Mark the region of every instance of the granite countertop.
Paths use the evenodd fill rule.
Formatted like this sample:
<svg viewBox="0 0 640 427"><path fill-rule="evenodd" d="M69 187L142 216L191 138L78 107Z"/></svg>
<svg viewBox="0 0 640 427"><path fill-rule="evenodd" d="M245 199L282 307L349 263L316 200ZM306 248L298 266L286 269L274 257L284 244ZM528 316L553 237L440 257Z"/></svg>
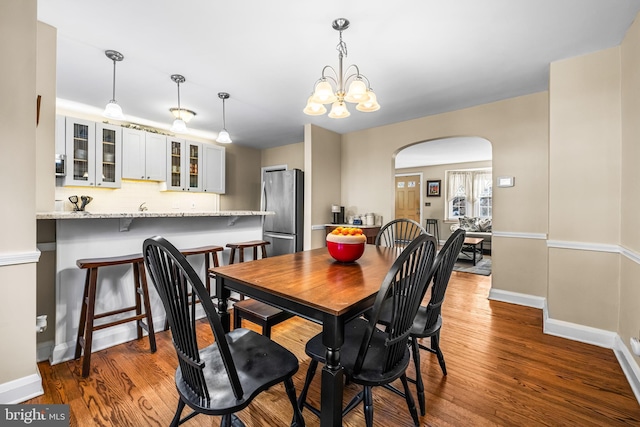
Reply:
<svg viewBox="0 0 640 427"><path fill-rule="evenodd" d="M96 212L84 211L80 212L72 211L65 211L61 212L56 211L52 212L36 212L36 219L107 219L136 218L159 218L182 217L229 217L274 215L273 211L186 211L164 212L143 211L125 212Z"/></svg>

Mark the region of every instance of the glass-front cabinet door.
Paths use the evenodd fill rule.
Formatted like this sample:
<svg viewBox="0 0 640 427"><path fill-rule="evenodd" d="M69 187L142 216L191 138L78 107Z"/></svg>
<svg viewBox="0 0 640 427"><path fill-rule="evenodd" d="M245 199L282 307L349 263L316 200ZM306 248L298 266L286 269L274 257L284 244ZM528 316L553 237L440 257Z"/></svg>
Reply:
<svg viewBox="0 0 640 427"><path fill-rule="evenodd" d="M96 185L109 188L119 188L121 185L121 170L122 148L122 134L121 127L107 124L96 123Z"/></svg>
<svg viewBox="0 0 640 427"><path fill-rule="evenodd" d="M65 185L91 186L95 185L95 123L90 121L67 117L66 119L65 132L67 159L68 164L66 174Z"/></svg>
<svg viewBox="0 0 640 427"><path fill-rule="evenodd" d="M168 171L167 174L168 178L167 183L168 189L173 190L184 190L183 171L184 153L184 149L183 149L185 141L182 139L169 137L167 146L169 153Z"/></svg>
<svg viewBox="0 0 640 427"><path fill-rule="evenodd" d="M169 160L167 189L177 191L201 191L202 187L202 177L201 173L202 167L202 144L177 138L169 138L168 139L168 156Z"/></svg>
<svg viewBox="0 0 640 427"><path fill-rule="evenodd" d="M70 117L66 117L65 124L65 130L67 165L64 186L91 186L113 188L120 188L121 182L122 135L121 127L112 125L83 120Z"/></svg>
<svg viewBox="0 0 640 427"><path fill-rule="evenodd" d="M201 191L202 187L201 162L202 162L202 145L199 143L195 143L187 141L189 155L188 160L188 168L187 191Z"/></svg>

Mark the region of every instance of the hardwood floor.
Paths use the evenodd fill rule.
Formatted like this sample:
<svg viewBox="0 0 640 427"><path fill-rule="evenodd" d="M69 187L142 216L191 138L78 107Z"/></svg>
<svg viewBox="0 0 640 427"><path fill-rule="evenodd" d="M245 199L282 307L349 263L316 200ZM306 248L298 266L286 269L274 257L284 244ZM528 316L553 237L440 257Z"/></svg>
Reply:
<svg viewBox="0 0 640 427"><path fill-rule="evenodd" d="M434 355L422 352L422 369L426 387L427 415L420 419L422 426L601 426L640 425L640 407L612 351L542 334L542 312L536 309L487 300L491 277L453 272L443 310L444 323L441 340L449 374L444 378ZM67 403L71 407L71 426L166 426L171 421L177 402L174 380L176 357L168 332L159 332L157 354L148 353L148 340L135 341L94 353L91 375L85 379L80 376L81 366L77 360L51 366L47 362L39 363L45 394L26 403ZM289 426L292 412L282 386L277 386L260 396L247 408L238 414L247 426ZM298 393L302 386L309 360L304 353L304 345L309 338L320 331L320 326L294 317L274 327L271 337L294 352L300 360L300 368L294 380ZM374 422L376 426L411 426L412 422L403 399L384 389L374 389ZM344 426L364 426L364 420L361 405L345 417ZM219 426L219 418L200 415L184 424L188 426ZM317 406L319 401L319 374L309 390L309 400ZM207 324L202 323L199 336L203 344L212 340ZM306 409L303 413L308 426L319 426L319 420ZM359 389L352 384L346 387L345 402ZM408 375L413 376L412 366Z"/></svg>

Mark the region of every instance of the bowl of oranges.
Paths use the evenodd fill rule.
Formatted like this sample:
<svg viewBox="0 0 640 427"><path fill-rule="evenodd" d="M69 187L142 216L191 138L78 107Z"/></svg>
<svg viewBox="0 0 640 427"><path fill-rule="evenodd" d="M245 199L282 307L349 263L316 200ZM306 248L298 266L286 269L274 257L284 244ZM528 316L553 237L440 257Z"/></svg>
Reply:
<svg viewBox="0 0 640 427"><path fill-rule="evenodd" d="M341 227L339 226L326 236L327 247L330 255L337 261L345 263L353 262L360 258L365 251L366 237L360 228L350 227Z"/></svg>

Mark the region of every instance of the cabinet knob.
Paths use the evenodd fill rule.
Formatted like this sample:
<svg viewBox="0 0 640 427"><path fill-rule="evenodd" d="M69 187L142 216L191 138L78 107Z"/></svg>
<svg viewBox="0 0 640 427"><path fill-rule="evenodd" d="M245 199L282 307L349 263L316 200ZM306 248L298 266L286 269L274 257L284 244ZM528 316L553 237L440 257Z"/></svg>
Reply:
<svg viewBox="0 0 640 427"><path fill-rule="evenodd" d="M100 183L96 184L99 186L102 184Z"/></svg>
<svg viewBox="0 0 640 427"><path fill-rule="evenodd" d="M146 179L149 180L150 178L150 176L147 176Z"/></svg>
<svg viewBox="0 0 640 427"><path fill-rule="evenodd" d="M141 176L141 179L145 179L145 177L143 176Z"/></svg>

